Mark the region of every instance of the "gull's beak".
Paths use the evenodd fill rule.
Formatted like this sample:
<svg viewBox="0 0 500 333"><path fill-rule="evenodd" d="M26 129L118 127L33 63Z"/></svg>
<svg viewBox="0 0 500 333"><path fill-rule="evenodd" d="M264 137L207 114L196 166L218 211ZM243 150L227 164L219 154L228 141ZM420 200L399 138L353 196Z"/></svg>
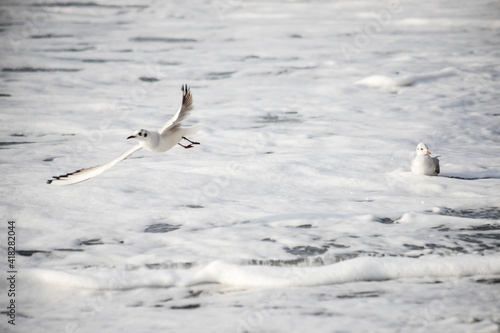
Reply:
<svg viewBox="0 0 500 333"><path fill-rule="evenodd" d="M431 152L429 151L424 152L427 154L431 154Z"/></svg>
<svg viewBox="0 0 500 333"><path fill-rule="evenodd" d="M136 138L136 136L132 136L134 135L130 136L126 139L129 139Z"/></svg>

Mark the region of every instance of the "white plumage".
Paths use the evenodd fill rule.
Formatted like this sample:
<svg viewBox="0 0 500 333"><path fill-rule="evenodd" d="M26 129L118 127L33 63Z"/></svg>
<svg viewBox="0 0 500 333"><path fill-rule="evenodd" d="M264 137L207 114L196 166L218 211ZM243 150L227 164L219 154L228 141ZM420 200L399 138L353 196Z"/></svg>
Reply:
<svg viewBox="0 0 500 333"><path fill-rule="evenodd" d="M66 185L78 183L87 180L100 174L109 169L135 152L142 148L150 151L159 153L167 151L177 144L185 148L191 148L199 143L188 140L186 136L193 135L199 131L201 127L200 125L186 128L181 127L181 123L189 114L193 109L193 100L191 92L187 85L183 85L181 89L182 91L182 102L176 114L158 131L150 131L142 129L136 131L127 139L136 139L140 142L121 155L109 162L98 166L78 170L74 172L59 176L54 176L53 179L47 181L48 184L59 185ZM189 142L186 146L180 143L183 139Z"/></svg>
<svg viewBox="0 0 500 333"><path fill-rule="evenodd" d="M423 143L418 143L416 150L416 154L415 158L411 161L411 172L416 174L432 176L437 176L440 172L439 160L438 157L431 157L427 146Z"/></svg>

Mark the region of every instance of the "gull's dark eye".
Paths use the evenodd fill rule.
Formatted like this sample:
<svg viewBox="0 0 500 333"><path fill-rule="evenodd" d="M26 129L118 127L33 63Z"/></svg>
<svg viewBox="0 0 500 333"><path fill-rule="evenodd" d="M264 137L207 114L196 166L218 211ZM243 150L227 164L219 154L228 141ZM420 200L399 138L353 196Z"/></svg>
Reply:
<svg viewBox="0 0 500 333"><path fill-rule="evenodd" d="M146 134L145 132L144 137L147 137L147 133Z"/></svg>
<svg viewBox="0 0 500 333"><path fill-rule="evenodd" d="M139 136L142 136L142 133L138 133Z"/></svg>
<svg viewBox="0 0 500 333"><path fill-rule="evenodd" d="M423 148L420 148L420 150L423 150Z"/></svg>

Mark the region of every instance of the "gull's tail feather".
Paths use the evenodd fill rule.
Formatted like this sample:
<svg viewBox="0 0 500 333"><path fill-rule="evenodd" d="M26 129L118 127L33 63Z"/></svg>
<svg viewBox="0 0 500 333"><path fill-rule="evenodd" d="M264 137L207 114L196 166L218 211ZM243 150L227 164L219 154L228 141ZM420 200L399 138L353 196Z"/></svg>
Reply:
<svg viewBox="0 0 500 333"><path fill-rule="evenodd" d="M190 127L183 128L184 134L186 136L190 135L194 135L200 131L203 126L202 124L198 124Z"/></svg>

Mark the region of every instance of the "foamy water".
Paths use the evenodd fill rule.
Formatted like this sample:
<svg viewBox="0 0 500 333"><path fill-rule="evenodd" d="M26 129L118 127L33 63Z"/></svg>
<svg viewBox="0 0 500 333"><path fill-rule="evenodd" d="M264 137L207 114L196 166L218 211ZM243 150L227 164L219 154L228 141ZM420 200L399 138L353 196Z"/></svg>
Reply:
<svg viewBox="0 0 500 333"><path fill-rule="evenodd" d="M497 332L500 326L500 223L500 166L498 82L499 5L494 2L443 2L393 1L279 2L209 1L205 3L159 3L154 1L38 3L19 1L1 5L0 140L2 234L7 235L7 220L16 222L17 308L16 327L0 319L1 332L151 332L361 332ZM179 107L181 84L190 85L196 106L186 124L204 124L203 130L193 138L202 144L186 151L179 146L162 155L141 151L92 180L62 188L45 184L53 176L104 163L126 151L133 144L125 139L137 128L159 129ZM441 155L440 177L416 176L408 171L417 143L425 142L434 156ZM1 242L0 251L7 255L8 247ZM7 272L7 260L1 260L2 271ZM3 291L8 280L0 279Z"/></svg>

